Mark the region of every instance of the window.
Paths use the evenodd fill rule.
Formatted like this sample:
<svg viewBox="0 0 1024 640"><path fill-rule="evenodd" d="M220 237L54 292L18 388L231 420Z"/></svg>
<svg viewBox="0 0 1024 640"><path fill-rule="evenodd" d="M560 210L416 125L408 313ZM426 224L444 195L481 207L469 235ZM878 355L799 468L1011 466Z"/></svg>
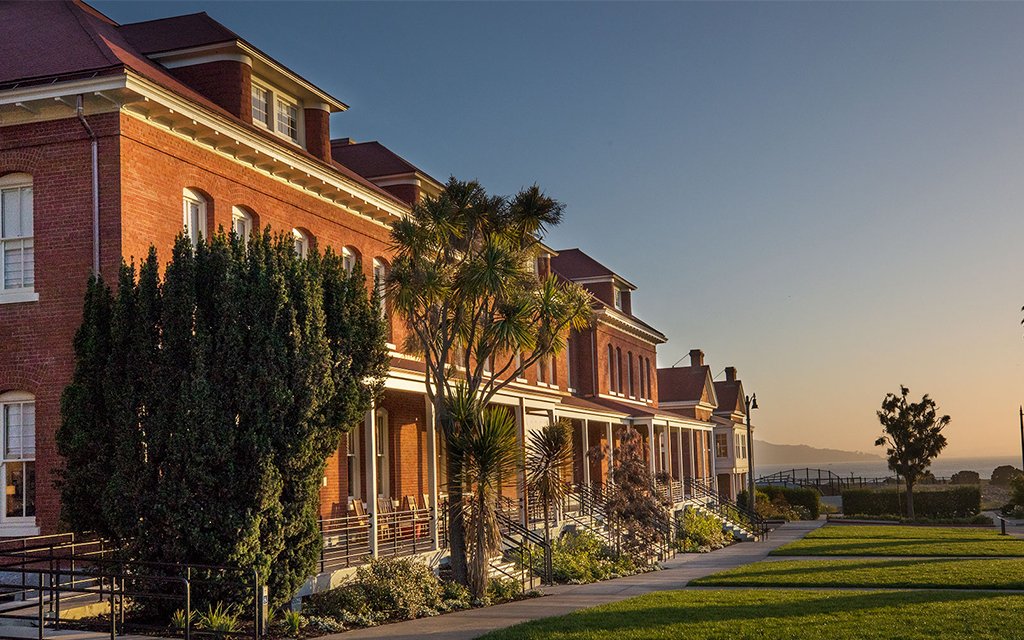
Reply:
<svg viewBox="0 0 1024 640"><path fill-rule="evenodd" d="M345 433L344 437L346 450L347 476L348 496L354 498L359 497L359 458L356 445L357 439L357 434L351 431Z"/></svg>
<svg viewBox="0 0 1024 640"><path fill-rule="evenodd" d="M516 351L514 358L514 365L516 372L516 380L523 381L525 380L525 371L521 371L519 370L522 365L522 355L521 351Z"/></svg>
<svg viewBox="0 0 1024 640"><path fill-rule="evenodd" d="M557 359L553 354L550 358L550 375L548 380L549 384L553 386L557 386L558 381L557 370Z"/></svg>
<svg viewBox="0 0 1024 640"><path fill-rule="evenodd" d="M375 291L378 301L380 314L382 318L386 318L387 306L386 302L387 282L387 267L383 260L375 258L373 262L373 272Z"/></svg>
<svg viewBox="0 0 1024 640"><path fill-rule="evenodd" d="M252 231L253 223L253 216L242 207L232 207L232 230L242 243L248 243Z"/></svg>
<svg viewBox="0 0 1024 640"><path fill-rule="evenodd" d="M607 373L609 393L614 393L616 388L614 373L614 348L609 343L607 350Z"/></svg>
<svg viewBox="0 0 1024 640"><path fill-rule="evenodd" d="M614 294L614 305L617 310L623 310L623 290L616 287Z"/></svg>
<svg viewBox="0 0 1024 640"><path fill-rule="evenodd" d="M647 399L651 400L653 399L652 390L652 372L651 363L649 358L645 358L646 382L646 395Z"/></svg>
<svg viewBox="0 0 1024 640"><path fill-rule="evenodd" d="M573 361L573 353L572 340L571 337L566 346L566 386L569 391L574 391L572 373L574 364Z"/></svg>
<svg viewBox="0 0 1024 640"><path fill-rule="evenodd" d="M376 414L375 426L376 432L375 436L376 442L376 447L375 451L376 459L377 487L378 495L386 496L389 492L388 482L389 478L387 453L389 428L387 411L383 409L377 409Z"/></svg>
<svg viewBox="0 0 1024 640"><path fill-rule="evenodd" d="M294 142L298 143L298 107L294 104L278 98L275 105L276 115L276 129L278 133L290 139Z"/></svg>
<svg viewBox="0 0 1024 640"><path fill-rule="evenodd" d="M34 397L29 394L20 392L9 392L0 395L0 429L3 439L3 459L1 472L5 489L2 499L3 521L24 523L35 516L35 412Z"/></svg>
<svg viewBox="0 0 1024 640"><path fill-rule="evenodd" d="M28 174L11 174L0 178L0 300L5 293L22 293L32 291L34 286L33 194L32 179Z"/></svg>
<svg viewBox="0 0 1024 640"><path fill-rule="evenodd" d="M638 397L641 399L645 399L645 377L644 358L639 356L638 361L638 390L639 388Z"/></svg>
<svg viewBox="0 0 1024 640"><path fill-rule="evenodd" d="M308 255L310 244L309 236L304 232L297 229L292 230L295 254L302 258L306 258Z"/></svg>
<svg viewBox="0 0 1024 640"><path fill-rule="evenodd" d="M358 253L353 249L347 246L342 248L342 263L345 271L350 274L352 273L358 260Z"/></svg>
<svg viewBox="0 0 1024 640"><path fill-rule="evenodd" d="M270 106L270 90L253 83L251 91L252 99L252 114L254 124L269 128L271 124L270 115L271 111Z"/></svg>
<svg viewBox="0 0 1024 640"><path fill-rule="evenodd" d="M537 382L540 384L547 384L547 369L546 364L543 358L537 361Z"/></svg>
<svg viewBox="0 0 1024 640"><path fill-rule="evenodd" d="M628 380L628 393L631 398L635 397L634 374L634 361L632 352L627 353L628 362L627 360Z"/></svg>
<svg viewBox="0 0 1024 640"><path fill-rule="evenodd" d="M715 434L715 455L719 458L724 458L728 457L728 441L727 434Z"/></svg>
<svg viewBox="0 0 1024 640"><path fill-rule="evenodd" d="M200 241L206 234L207 202L205 198L197 192L191 189L183 189L183 231L190 241L194 249Z"/></svg>
<svg viewBox="0 0 1024 640"><path fill-rule="evenodd" d="M624 386L623 373L621 348L615 348L615 366L617 386L617 390L619 394L623 394Z"/></svg>

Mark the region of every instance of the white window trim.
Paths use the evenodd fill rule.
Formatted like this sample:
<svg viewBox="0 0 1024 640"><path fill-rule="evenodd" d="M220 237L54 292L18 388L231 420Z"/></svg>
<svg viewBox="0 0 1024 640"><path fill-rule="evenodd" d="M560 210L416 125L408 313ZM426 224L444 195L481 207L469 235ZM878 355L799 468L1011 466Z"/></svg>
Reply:
<svg viewBox="0 0 1024 640"><path fill-rule="evenodd" d="M232 206L232 231L238 231L235 228L237 221L244 221L245 228L244 233L239 238L245 243L247 243L252 233L254 221L253 215L246 209L240 206Z"/></svg>
<svg viewBox="0 0 1024 640"><path fill-rule="evenodd" d="M35 242L34 187L32 175L24 173L13 173L0 177L0 190L29 188L33 190L32 197L33 205L32 222L33 228L31 234L7 238L0 237L0 304L34 302L39 300L39 296L35 289L35 277L33 274L33 284L28 286L4 288L4 269L3 248L6 242L31 240L33 247L33 273L35 269Z"/></svg>
<svg viewBox="0 0 1024 640"><path fill-rule="evenodd" d="M292 233L297 255L301 258L305 259L308 255L311 243L310 238L305 232L293 228Z"/></svg>
<svg viewBox="0 0 1024 640"><path fill-rule="evenodd" d="M187 235L191 240L193 247L197 246L200 238L207 239L208 207L208 203L206 198L201 194L194 190L189 188L185 188L182 195L183 217L183 229ZM189 207L190 203L198 205L198 229L193 229Z"/></svg>
<svg viewBox="0 0 1024 640"><path fill-rule="evenodd" d="M341 251L343 268L349 275L354 271L356 263L359 261L357 254L354 250L347 246L343 246Z"/></svg>
<svg viewBox="0 0 1024 640"><path fill-rule="evenodd" d="M390 474L389 419L388 410L379 408L375 412L375 442L377 449L374 453L377 471L380 475L377 485L378 497L390 497Z"/></svg>
<svg viewBox="0 0 1024 640"><path fill-rule="evenodd" d="M381 319L387 320L387 308L386 281L388 274L388 264L379 258L373 258L373 285L378 296L379 310Z"/></svg>
<svg viewBox="0 0 1024 640"><path fill-rule="evenodd" d="M254 124L272 133L276 136L293 144L305 148L305 137L304 108L301 101L284 91L260 79L252 78L252 86L262 89L268 93L268 101L267 112L269 124L253 119ZM278 99L296 108L296 137L294 138L278 129L277 112L277 103Z"/></svg>

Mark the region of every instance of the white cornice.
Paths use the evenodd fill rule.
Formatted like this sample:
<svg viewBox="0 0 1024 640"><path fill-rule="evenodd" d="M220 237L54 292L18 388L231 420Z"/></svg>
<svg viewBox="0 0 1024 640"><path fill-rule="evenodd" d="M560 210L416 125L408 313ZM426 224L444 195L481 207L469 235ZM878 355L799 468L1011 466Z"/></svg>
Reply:
<svg viewBox="0 0 1024 640"><path fill-rule="evenodd" d="M600 322L602 321L609 325L622 329L631 334L644 340L653 345L666 343L668 338L658 331L647 327L643 325L622 313L609 307L602 307L595 311L595 318Z"/></svg>

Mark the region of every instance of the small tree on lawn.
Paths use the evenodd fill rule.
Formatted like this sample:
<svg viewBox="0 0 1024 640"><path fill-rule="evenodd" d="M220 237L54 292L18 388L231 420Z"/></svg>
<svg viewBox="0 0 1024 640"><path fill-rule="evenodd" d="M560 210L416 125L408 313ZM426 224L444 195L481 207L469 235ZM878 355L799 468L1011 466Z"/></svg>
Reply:
<svg viewBox="0 0 1024 640"><path fill-rule="evenodd" d="M952 421L948 415L938 417L936 404L926 393L919 402L908 402L909 389L901 385L899 395L888 393L877 414L883 429L882 435L877 438L874 445L886 447L889 468L904 479L907 490L907 517L914 518L913 487L923 477L932 461L948 444L942 430Z"/></svg>
<svg viewBox="0 0 1024 640"><path fill-rule="evenodd" d="M544 519L545 539L550 545L550 510L552 505L561 501L570 492L570 485L564 481L564 472L572 462L573 454L572 431L571 423L565 419L530 432L526 452L526 486L535 492L542 504Z"/></svg>
<svg viewBox="0 0 1024 640"><path fill-rule="evenodd" d="M654 543L665 542L665 526L668 520L668 511L656 488L654 479L644 459L642 438L636 430L628 426L620 432L618 445L615 449L615 467L612 473L614 484L607 506L609 518L618 531L620 550L640 563L648 563Z"/></svg>
<svg viewBox="0 0 1024 640"><path fill-rule="evenodd" d="M417 202L409 216L395 223L391 232L396 253L388 279L389 301L410 329L405 351L419 354L424 361L426 391L449 452L446 461L448 479L463 478L463 460L456 446L463 434L479 426L460 423L449 413L456 386L461 384L477 406L486 407L499 392L532 367L565 350L569 330L587 327L591 314L591 297L582 287L550 275L540 278L534 269L546 229L561 222L563 206L534 185L509 198L491 196L476 182L464 182L451 178L440 195ZM466 583L466 539L461 507L463 486L455 482L449 485L449 546L453 578Z"/></svg>

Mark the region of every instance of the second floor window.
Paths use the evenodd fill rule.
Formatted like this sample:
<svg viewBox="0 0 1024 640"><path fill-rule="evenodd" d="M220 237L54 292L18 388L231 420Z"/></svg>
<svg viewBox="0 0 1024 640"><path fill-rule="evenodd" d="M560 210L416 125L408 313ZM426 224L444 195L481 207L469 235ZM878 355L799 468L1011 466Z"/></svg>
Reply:
<svg viewBox="0 0 1024 640"><path fill-rule="evenodd" d="M33 194L31 177L26 174L13 174L0 178L0 294L17 290L31 290L34 286Z"/></svg>
<svg viewBox="0 0 1024 640"><path fill-rule="evenodd" d="M297 105L285 101L279 98L276 102L277 128L278 133L290 139L294 142L298 142L298 109Z"/></svg>
<svg viewBox="0 0 1024 640"><path fill-rule="evenodd" d="M260 126L296 144L300 144L301 114L301 104L294 98L276 89L271 88L254 80L251 87L253 124Z"/></svg>
<svg viewBox="0 0 1024 640"><path fill-rule="evenodd" d="M248 243L252 231L253 221L252 215L248 213L245 209L236 206L232 208L232 230L242 243Z"/></svg>
<svg viewBox="0 0 1024 640"><path fill-rule="evenodd" d="M301 258L307 258L310 244L309 237L303 232L297 229L293 229L292 233L293 235L294 249L296 254Z"/></svg>
<svg viewBox="0 0 1024 640"><path fill-rule="evenodd" d="M728 441L727 434L715 434L715 455L719 458L724 458L728 457Z"/></svg>
<svg viewBox="0 0 1024 640"><path fill-rule="evenodd" d="M271 114L270 90L253 83L251 92L252 96L252 114L254 123L269 128L271 127L270 113Z"/></svg>

